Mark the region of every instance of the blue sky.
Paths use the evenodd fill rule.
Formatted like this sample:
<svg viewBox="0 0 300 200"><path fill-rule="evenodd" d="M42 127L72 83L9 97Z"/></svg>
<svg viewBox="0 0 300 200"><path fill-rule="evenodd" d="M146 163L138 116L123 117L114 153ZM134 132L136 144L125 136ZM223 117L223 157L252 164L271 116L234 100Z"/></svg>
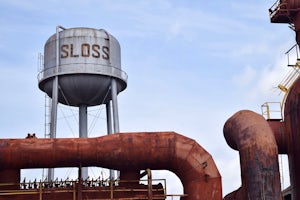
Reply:
<svg viewBox="0 0 300 200"><path fill-rule="evenodd" d="M287 60L284 54L295 42L295 35L287 25L271 24L267 11L276 0L258 1L260 0L246 1L235 0L227 1L193 1L149 0L137 1L119 0L115 1L93 0L76 0L70 1L46 0L42 1L34 0L0 0L0 89L2 94L0 100L0 133L2 138L24 138L28 132L34 132L41 138L44 133L44 95L37 87L38 64L37 55L41 52L46 41L55 31L57 24L67 28L80 27L103 28L118 39L121 45L122 57L122 68L129 76L127 89L119 95L120 132L151 131L174 131L194 139L213 156L222 176L224 195L240 187L239 162L238 154L226 144L222 131L225 121L236 112L242 109L249 109L260 113L260 105L267 101L281 101L282 97L276 87L284 77L287 71ZM66 129L66 121L59 122L58 137L70 137L70 130ZM105 135L104 119L97 124L101 126L91 136ZM173 191L178 186L172 186ZM73 128L75 135L77 130ZM103 109L99 108L103 114Z"/></svg>

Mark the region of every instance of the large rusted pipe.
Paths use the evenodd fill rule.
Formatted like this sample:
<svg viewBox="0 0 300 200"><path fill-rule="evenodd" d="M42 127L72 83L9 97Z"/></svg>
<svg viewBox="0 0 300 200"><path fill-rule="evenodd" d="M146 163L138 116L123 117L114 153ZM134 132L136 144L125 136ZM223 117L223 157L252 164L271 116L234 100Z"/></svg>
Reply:
<svg viewBox="0 0 300 200"><path fill-rule="evenodd" d="M289 92L289 93L285 102L284 116L286 128L286 133L287 133L286 137L288 141L288 154L290 173L290 178L292 194L292 199L296 200L300 199L300 163L299 159L300 153L300 126L299 128L300 113L299 109L300 103L299 97L300 91L300 80L298 79L293 85ZM296 41L299 47L300 43L300 0L287 0L289 8L295 10L293 16L289 16L294 27L296 34Z"/></svg>
<svg viewBox="0 0 300 200"><path fill-rule="evenodd" d="M181 198L185 200L222 200L221 178L216 166L210 154L203 149L196 141L173 132L157 132L155 133L128 133L114 134L96 138L40 139L4 139L0 140L0 170L12 169L62 167L91 166L98 166L122 171L131 170L131 171L150 168L154 170L165 169L172 171L179 177L182 182L184 189L184 193L189 196Z"/></svg>
<svg viewBox="0 0 300 200"><path fill-rule="evenodd" d="M288 152L288 139L286 136L286 131L285 124L283 121L273 120L269 120L267 121L271 129L276 140L277 145L278 149L278 153L281 154L287 154Z"/></svg>
<svg viewBox="0 0 300 200"><path fill-rule="evenodd" d="M224 126L224 135L229 146L239 151L241 168L242 186L238 191L224 198L227 199L244 199L255 200L259 199L274 200L281 200L281 193L280 178L278 162L278 151L276 142L273 133L268 124L262 116L251 111L245 110L238 112L228 119ZM240 198L233 198L238 197Z"/></svg>
<svg viewBox="0 0 300 200"><path fill-rule="evenodd" d="M290 178L292 194L292 200L296 200L300 199L300 159L299 161L300 155L300 128L299 124L300 120L300 79L298 79L293 85L289 92L285 102L284 117L286 129L285 128L286 133L286 137L288 141L288 156L290 172Z"/></svg>

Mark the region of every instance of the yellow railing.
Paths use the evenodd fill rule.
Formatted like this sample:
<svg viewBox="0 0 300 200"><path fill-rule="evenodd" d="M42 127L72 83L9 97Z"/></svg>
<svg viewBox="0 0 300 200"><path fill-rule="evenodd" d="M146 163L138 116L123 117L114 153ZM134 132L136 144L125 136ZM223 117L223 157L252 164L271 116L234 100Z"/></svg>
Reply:
<svg viewBox="0 0 300 200"><path fill-rule="evenodd" d="M281 120L283 119L282 110L282 104L279 102L265 102L265 103L261 105L261 110L262 114L265 118L267 120L273 120L271 119Z"/></svg>

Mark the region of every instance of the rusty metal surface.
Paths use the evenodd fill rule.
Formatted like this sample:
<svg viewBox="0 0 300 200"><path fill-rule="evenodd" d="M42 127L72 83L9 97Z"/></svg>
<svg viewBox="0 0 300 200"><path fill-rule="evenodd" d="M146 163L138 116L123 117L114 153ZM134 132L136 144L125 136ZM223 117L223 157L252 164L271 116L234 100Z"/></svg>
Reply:
<svg viewBox="0 0 300 200"><path fill-rule="evenodd" d="M300 1L298 0L277 0L272 6L269 10L269 12L270 18L272 23L286 23L293 24L296 16L300 8Z"/></svg>
<svg viewBox="0 0 300 200"><path fill-rule="evenodd" d="M289 91L288 95L285 101L284 116L284 122L280 124L270 124L275 136L281 135L280 143L278 143L279 150L283 144L284 150L288 155L290 172L290 177L292 197L293 200L297 200L300 199L300 159L299 161L300 153L300 128L299 124L300 120L300 95L300 80L298 79L291 87ZM296 41L299 47L300 41L300 0L287 0L283 2L287 3L287 11L285 8L279 7L275 14L281 15L284 17L288 17L288 22L283 22L286 23L293 24L296 35ZM276 18L279 20L271 21L276 23L280 23L280 18L278 17ZM280 0L279 3L284 3ZM279 133L284 131L284 134Z"/></svg>
<svg viewBox="0 0 300 200"><path fill-rule="evenodd" d="M61 167L92 166L98 166L123 171L145 169L149 168L154 170L165 169L172 171L180 178L184 188L184 193L189 196L181 198L185 200L218 200L222 199L221 177L213 160L210 154L195 141L191 139L173 132L156 132L154 133L124 133L116 134L95 138L39 139L34 138L26 139L4 139L0 140L0 170L11 169Z"/></svg>
<svg viewBox="0 0 300 200"><path fill-rule="evenodd" d="M299 45L300 41L300 11L300 1L298 0L278 0L269 10L272 24L273 23L284 23L293 24L296 34L296 40Z"/></svg>
<svg viewBox="0 0 300 200"><path fill-rule="evenodd" d="M286 135L285 127L285 123L281 121L275 121L269 120L267 121L269 125L272 130L275 137L278 148L278 153L281 154L287 154L288 152L288 141Z"/></svg>
<svg viewBox="0 0 300 200"><path fill-rule="evenodd" d="M293 200L300 199L300 158L299 160L300 154L300 128L299 124L300 120L300 79L298 79L294 84L291 89L288 95L286 100L284 112L286 129L286 135L288 142L288 155L290 171L290 179L292 192Z"/></svg>
<svg viewBox="0 0 300 200"><path fill-rule="evenodd" d="M294 10L296 10L300 8L300 1L298 0L280 0L282 1L286 1L289 9Z"/></svg>
<svg viewBox="0 0 300 200"><path fill-rule="evenodd" d="M240 155L242 183L242 189L241 199L258 199L277 200L281 200L281 193L280 178L278 160L278 151L276 141L272 131L268 124L262 116L251 111L244 110L238 112L229 119L227 121L224 126L224 135L228 144L238 150Z"/></svg>
<svg viewBox="0 0 300 200"><path fill-rule="evenodd" d="M240 200L244 199L244 193L245 193L243 188L241 187L236 190L226 195L223 199L224 200Z"/></svg>

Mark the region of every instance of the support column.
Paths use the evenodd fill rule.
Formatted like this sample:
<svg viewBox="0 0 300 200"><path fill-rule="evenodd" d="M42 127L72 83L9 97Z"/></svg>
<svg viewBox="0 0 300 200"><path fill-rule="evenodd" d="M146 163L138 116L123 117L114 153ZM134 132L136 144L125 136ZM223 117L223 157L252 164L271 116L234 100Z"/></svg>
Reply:
<svg viewBox="0 0 300 200"><path fill-rule="evenodd" d="M112 79L111 84L111 89L112 101L113 117L114 133L119 133L119 121L118 110L117 93L117 84L115 79Z"/></svg>
<svg viewBox="0 0 300 200"><path fill-rule="evenodd" d="M113 120L114 129L113 133L118 133L120 132L119 127L119 119L118 110L117 93L117 86L116 79L113 78L111 82L111 87L112 103ZM120 171L117 171L117 178L120 178Z"/></svg>
<svg viewBox="0 0 300 200"><path fill-rule="evenodd" d="M56 134L57 120L57 113L58 95L58 76L56 76L53 81L52 96L51 113L50 130L50 138L56 138ZM50 181L54 180L54 168L49 168L48 171L48 181Z"/></svg>
<svg viewBox="0 0 300 200"><path fill-rule="evenodd" d="M56 134L57 120L57 113L58 95L58 76L56 76L53 81L52 95L51 114L50 132L50 138L56 138Z"/></svg>
<svg viewBox="0 0 300 200"><path fill-rule="evenodd" d="M51 114L50 131L50 138L56 138L56 134L57 120L57 113L58 95L58 76L56 76L53 81L52 95ZM48 181L50 181L54 180L54 168L49 168L48 171Z"/></svg>
<svg viewBox="0 0 300 200"><path fill-rule="evenodd" d="M111 134L112 134L112 120L111 111L111 107L110 100L107 104L106 102L106 111L107 127L107 131L108 135Z"/></svg>
<svg viewBox="0 0 300 200"><path fill-rule="evenodd" d="M58 75L56 75L53 81L52 90L52 98L51 113L50 132L50 138L56 138L57 119L57 113L58 95ZM59 53L59 31L60 27L58 25L56 28L56 69L56 74L58 74L60 62ZM49 168L48 171L48 181L54 180L54 170L53 168Z"/></svg>
<svg viewBox="0 0 300 200"><path fill-rule="evenodd" d="M88 137L87 124L87 106L85 105L80 105L79 108L79 137L82 138L86 138ZM87 179L88 177L88 169L87 167L83 167L81 170L81 175L83 179Z"/></svg>
<svg viewBox="0 0 300 200"><path fill-rule="evenodd" d="M108 135L111 134L112 134L112 122L111 109L111 105L110 100L107 104L106 102L106 111L107 127L107 131ZM114 174L114 170L110 169L109 171L110 173L109 178L110 180L114 180L115 178Z"/></svg>

